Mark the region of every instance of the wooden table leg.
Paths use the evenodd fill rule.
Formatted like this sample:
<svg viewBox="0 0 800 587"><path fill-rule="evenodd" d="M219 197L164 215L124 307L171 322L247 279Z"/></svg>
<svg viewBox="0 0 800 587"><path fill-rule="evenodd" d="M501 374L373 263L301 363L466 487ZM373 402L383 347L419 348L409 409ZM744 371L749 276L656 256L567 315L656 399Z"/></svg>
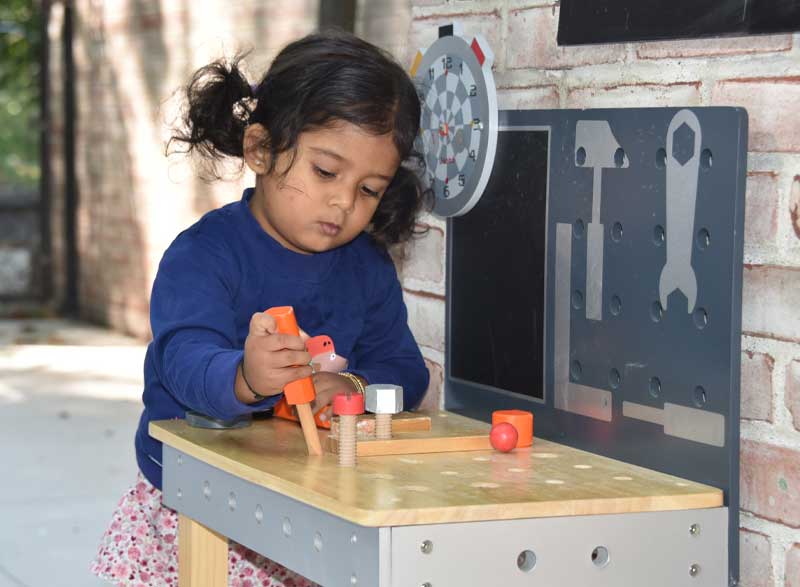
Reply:
<svg viewBox="0 0 800 587"><path fill-rule="evenodd" d="M178 562L179 574L179 587L227 587L228 581L228 542L227 538L211 530L183 514L179 514L179 558Z"/></svg>

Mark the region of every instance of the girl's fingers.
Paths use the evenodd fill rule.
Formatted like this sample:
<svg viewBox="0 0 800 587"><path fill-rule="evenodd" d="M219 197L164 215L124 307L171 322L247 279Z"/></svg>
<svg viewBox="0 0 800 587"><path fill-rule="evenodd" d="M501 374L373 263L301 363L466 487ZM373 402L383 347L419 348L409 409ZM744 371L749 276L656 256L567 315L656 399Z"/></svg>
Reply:
<svg viewBox="0 0 800 587"><path fill-rule="evenodd" d="M257 312L252 315L249 328L249 332L251 335L262 336L272 335L277 333L277 324L274 317L264 312Z"/></svg>

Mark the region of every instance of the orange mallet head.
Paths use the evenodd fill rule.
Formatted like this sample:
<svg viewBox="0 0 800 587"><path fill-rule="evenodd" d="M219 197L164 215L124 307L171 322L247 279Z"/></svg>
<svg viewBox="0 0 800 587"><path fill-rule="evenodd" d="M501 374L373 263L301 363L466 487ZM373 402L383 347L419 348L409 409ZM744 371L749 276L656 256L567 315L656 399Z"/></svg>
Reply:
<svg viewBox="0 0 800 587"><path fill-rule="evenodd" d="M307 404L315 400L316 394L311 376L302 379L290 382L283 390L287 403L291 405L303 404ZM269 308L266 312L275 318L279 332L295 336L299 336L299 329L292 306L282 306L278 307Z"/></svg>

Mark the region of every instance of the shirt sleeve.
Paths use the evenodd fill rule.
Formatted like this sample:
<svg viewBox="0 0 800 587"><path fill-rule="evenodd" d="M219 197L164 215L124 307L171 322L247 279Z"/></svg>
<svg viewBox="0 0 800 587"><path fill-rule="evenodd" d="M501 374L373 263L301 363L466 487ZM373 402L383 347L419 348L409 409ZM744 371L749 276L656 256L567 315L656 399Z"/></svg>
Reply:
<svg viewBox="0 0 800 587"><path fill-rule="evenodd" d="M278 402L280 394L253 404L245 404L236 397L234 389L237 368L243 357L243 351L237 340L234 303L237 283L236 272L238 265L230 250L223 244L195 232L186 232L181 234L166 252L160 264L151 295L150 315L153 334L154 366L158 378L169 393L181 404L187 408L215 418L228 419L267 408Z"/></svg>
<svg viewBox="0 0 800 587"><path fill-rule="evenodd" d="M408 326L407 311L402 295L402 291L394 265L388 255L381 255L377 269L366 274L376 276L368 298L368 310L364 328L352 352L349 371L363 377L370 383L402 384L404 395L404 410L415 409L422 400L429 384L429 373L417 344Z"/></svg>

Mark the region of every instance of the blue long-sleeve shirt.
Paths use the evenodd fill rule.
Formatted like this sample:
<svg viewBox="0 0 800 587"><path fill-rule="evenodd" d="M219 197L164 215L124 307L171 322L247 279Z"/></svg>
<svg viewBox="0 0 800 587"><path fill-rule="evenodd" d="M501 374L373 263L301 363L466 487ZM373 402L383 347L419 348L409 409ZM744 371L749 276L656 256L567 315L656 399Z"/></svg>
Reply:
<svg viewBox="0 0 800 587"><path fill-rule="evenodd" d="M394 266L388 254L374 245L365 233L343 247L308 256L285 249L261 228L247 205L254 190L247 189L241 200L210 212L178 236L163 255L152 290L150 313L153 341L148 345L144 365L144 408L135 438L138 466L150 482L160 489L162 444L147 434L150 420L183 418L189 409L224 420L271 407L282 396L274 396L255 404L244 404L235 397L234 384L252 314L274 306L293 305L299 326L312 336L326 334L333 339L337 354L349 359L348 370L364 377L368 382L402 384L404 391L404 407L411 410L419 404L427 387L429 375L417 345L407 325L407 313Z"/></svg>

